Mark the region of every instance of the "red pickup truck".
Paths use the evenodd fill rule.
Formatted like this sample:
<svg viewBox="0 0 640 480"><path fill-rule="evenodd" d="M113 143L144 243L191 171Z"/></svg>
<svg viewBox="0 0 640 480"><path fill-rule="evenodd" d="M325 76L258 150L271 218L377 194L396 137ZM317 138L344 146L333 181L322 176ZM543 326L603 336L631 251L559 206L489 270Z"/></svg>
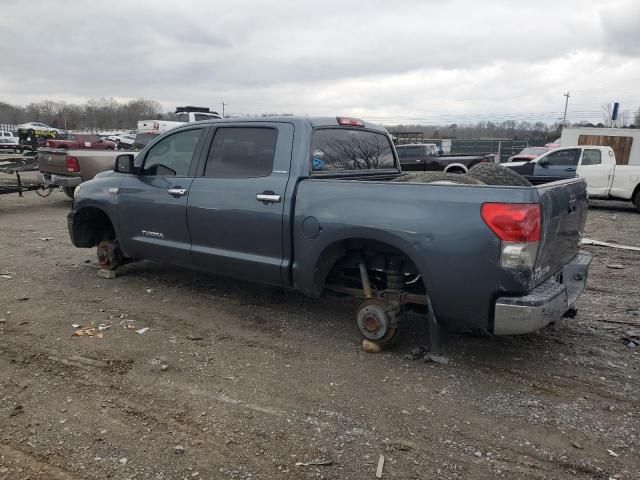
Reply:
<svg viewBox="0 0 640 480"><path fill-rule="evenodd" d="M67 139L51 139L46 141L46 147L57 149L80 149L103 150L116 150L116 143L111 141L102 139L96 135L90 134L69 134Z"/></svg>

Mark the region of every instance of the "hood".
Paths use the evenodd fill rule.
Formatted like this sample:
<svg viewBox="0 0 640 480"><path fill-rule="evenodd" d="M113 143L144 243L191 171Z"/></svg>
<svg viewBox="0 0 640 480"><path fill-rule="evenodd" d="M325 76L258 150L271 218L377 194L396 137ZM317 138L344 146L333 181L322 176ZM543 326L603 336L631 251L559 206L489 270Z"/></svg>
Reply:
<svg viewBox="0 0 640 480"><path fill-rule="evenodd" d="M499 165L506 167L515 167L524 165L530 162L528 161L518 161L514 162L510 162L502 163Z"/></svg>

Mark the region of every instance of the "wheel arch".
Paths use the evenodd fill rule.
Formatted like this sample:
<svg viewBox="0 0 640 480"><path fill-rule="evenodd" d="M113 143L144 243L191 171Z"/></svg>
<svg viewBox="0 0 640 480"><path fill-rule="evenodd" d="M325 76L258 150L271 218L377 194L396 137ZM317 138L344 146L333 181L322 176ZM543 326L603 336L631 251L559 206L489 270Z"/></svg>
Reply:
<svg viewBox="0 0 640 480"><path fill-rule="evenodd" d="M102 240L109 239L111 240L117 238L116 223L105 210L94 205L88 205L80 208L73 213L73 220L69 226L72 230L72 234L74 245L81 248L88 248L96 246Z"/></svg>
<svg viewBox="0 0 640 480"><path fill-rule="evenodd" d="M636 205L640 205L640 197L639 199L640 193L640 183L638 183L635 187L632 194L631 199L632 202Z"/></svg>
<svg viewBox="0 0 640 480"><path fill-rule="evenodd" d="M334 237L331 241L318 248L310 255L304 255L309 259L298 264L294 263L293 275L294 285L304 293L313 297L319 297L326 283L327 277L337 262L350 251L357 250L354 246L359 245L363 246L362 250L369 248L380 249L377 251L387 251L392 254L398 254L408 259L422 277L425 287L429 292L429 286L424 273L424 268L419 261L420 257L410 242L389 232L365 229L366 230L350 229L350 230Z"/></svg>
<svg viewBox="0 0 640 480"><path fill-rule="evenodd" d="M452 163L448 165L447 165L443 171L446 172L451 172L453 170L462 170L464 174L468 172L468 167L461 163Z"/></svg>

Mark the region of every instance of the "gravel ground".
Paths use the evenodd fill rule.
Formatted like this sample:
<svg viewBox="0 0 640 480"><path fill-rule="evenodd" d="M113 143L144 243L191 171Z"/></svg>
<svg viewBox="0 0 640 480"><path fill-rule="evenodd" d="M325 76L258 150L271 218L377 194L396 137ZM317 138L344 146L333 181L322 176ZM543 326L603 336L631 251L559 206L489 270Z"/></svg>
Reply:
<svg viewBox="0 0 640 480"><path fill-rule="evenodd" d="M377 356L362 352L353 319L356 300L333 295L316 301L297 294L147 262L128 265L116 279L100 279L93 250L75 249L68 240L65 217L71 202L59 191L48 197L4 195L0 203L0 479L374 479L380 456L384 455L383 479L568 479L638 479L640 475L638 348L631 348L627 339L640 334L640 253L599 247L587 247L594 255L587 291L580 300L578 317L532 335L508 338L453 336L445 347L449 365L429 363L412 352L426 342L425 326L419 318L408 321L393 346ZM623 202L595 202L589 213L587 237L640 247L640 215ZM73 336L75 325L94 328L93 335Z"/></svg>

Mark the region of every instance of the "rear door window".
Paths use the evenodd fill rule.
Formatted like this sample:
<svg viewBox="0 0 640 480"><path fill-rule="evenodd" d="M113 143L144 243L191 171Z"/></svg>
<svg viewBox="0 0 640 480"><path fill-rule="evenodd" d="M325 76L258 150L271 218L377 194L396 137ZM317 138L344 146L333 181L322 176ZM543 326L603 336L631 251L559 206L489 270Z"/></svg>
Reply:
<svg viewBox="0 0 640 480"><path fill-rule="evenodd" d="M278 131L274 128L254 127L220 127L216 131L209 153L204 173L205 177L224 178L243 178L264 177L272 174Z"/></svg>
<svg viewBox="0 0 640 480"><path fill-rule="evenodd" d="M312 135L310 164L312 173L316 174L345 171L353 171L387 169L396 169L392 146L388 137L382 133L365 130L342 128L324 128L315 130Z"/></svg>

